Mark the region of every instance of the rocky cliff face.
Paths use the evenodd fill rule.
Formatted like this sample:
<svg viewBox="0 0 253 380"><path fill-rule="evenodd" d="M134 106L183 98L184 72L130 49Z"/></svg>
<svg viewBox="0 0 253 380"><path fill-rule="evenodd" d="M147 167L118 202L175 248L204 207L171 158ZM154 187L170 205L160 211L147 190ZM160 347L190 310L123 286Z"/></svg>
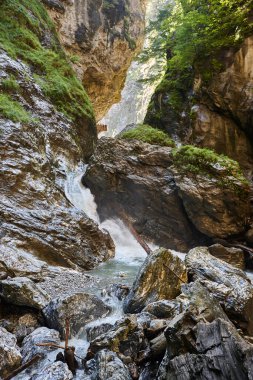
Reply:
<svg viewBox="0 0 253 380"><path fill-rule="evenodd" d="M67 173L73 170L92 153L96 139L95 122L90 104L84 90L75 77L59 45L56 35L43 6L34 2L28 2L24 0L18 5L5 1L1 9L0 26L1 47L0 54L0 83L1 175L1 196L0 207L2 227L1 234L1 265L5 267L5 275L17 275L38 274L47 268L47 264L59 264L67 266L76 266L88 269L111 256L114 249L112 241L108 235L98 229L97 225L73 208L66 198L64 192L64 183ZM29 22L34 24L29 33L21 27ZM21 37L22 43L17 39L12 39L15 33ZM12 33L8 39L8 23ZM32 40L34 45L32 52L29 48ZM26 35L27 41L22 33Z"/></svg>
<svg viewBox="0 0 253 380"><path fill-rule="evenodd" d="M222 59L223 69L220 73L214 76L213 79L206 84L201 75L196 75L194 82L194 88L185 91L185 99L181 107L180 112L170 105L170 92L166 91L166 86L157 90L153 97L146 119L146 122L164 129L181 140L203 147L212 148L218 153L222 153L238 161L249 178L252 178L253 148L252 149L253 101L252 91L253 81L253 37L248 37L237 51L231 50L224 51Z"/></svg>
<svg viewBox="0 0 253 380"><path fill-rule="evenodd" d="M121 217L129 218L138 232L147 238L152 238L157 244L183 252L202 241L206 241L210 238L226 238L243 232L245 228L245 221L249 214L249 187L244 177L239 174L239 166L231 160L223 160L217 155L206 156L206 152L202 149L185 147L176 150L172 148L148 144L134 140L129 141L118 139L102 138L99 142L95 152L91 159L86 173L83 179L83 184L88 184L95 196L101 216L106 217L117 214Z"/></svg>
<svg viewBox="0 0 253 380"><path fill-rule="evenodd" d="M118 0L114 1L102 0L85 0L67 1L43 0L47 6L50 14L55 23L60 36L60 40L64 48L68 55L72 56L73 66L79 77L82 81L94 105L97 120L101 119L112 104L116 103L120 98L120 92L124 84L126 72L134 55L139 49L142 43L144 27L144 0Z"/></svg>

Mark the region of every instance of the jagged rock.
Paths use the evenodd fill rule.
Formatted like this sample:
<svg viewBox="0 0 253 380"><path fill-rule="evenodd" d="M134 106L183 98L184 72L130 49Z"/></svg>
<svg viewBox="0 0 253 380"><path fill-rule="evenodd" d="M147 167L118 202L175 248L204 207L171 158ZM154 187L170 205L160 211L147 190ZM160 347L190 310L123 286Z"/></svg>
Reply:
<svg viewBox="0 0 253 380"><path fill-rule="evenodd" d="M91 374L91 380L133 380L127 367L118 357L115 353L105 349L98 352L90 364L93 370Z"/></svg>
<svg viewBox="0 0 253 380"><path fill-rule="evenodd" d="M150 362L152 363L147 363L144 367L140 374L139 380L148 380L155 379L156 377L157 369L158 371L159 362Z"/></svg>
<svg viewBox="0 0 253 380"><path fill-rule="evenodd" d="M18 319L18 322L13 331L19 343L28 335L32 333L35 329L39 327L38 319L33 314L29 313L28 313L26 314L25 314Z"/></svg>
<svg viewBox="0 0 253 380"><path fill-rule="evenodd" d="M99 324L101 325L86 328L87 335L87 339L88 341L92 341L99 336L106 333L108 331L113 327L113 324L109 323L101 323L103 324Z"/></svg>
<svg viewBox="0 0 253 380"><path fill-rule="evenodd" d="M50 298L47 293L42 290L39 286L29 279L24 277L15 277L17 278L3 280L0 284L0 294L3 299L7 302L15 305L26 306L41 310L50 302Z"/></svg>
<svg viewBox="0 0 253 380"><path fill-rule="evenodd" d="M78 76L84 84L91 99L96 111L96 119L100 120L111 106L120 100L120 94L125 81L126 72L133 58L140 49L143 41L145 4L143 0L131 0L126 3L125 0L119 0L107 3L100 0L79 0L78 2L71 0L63 2L59 0L43 0L49 8L49 13L56 25L62 45L70 56L78 56L77 62L72 64Z"/></svg>
<svg viewBox="0 0 253 380"><path fill-rule="evenodd" d="M0 86L2 91L2 81L13 77L20 90L17 94L10 94L17 100L20 107L25 110L30 118L26 123L14 121L6 118L1 114L0 123L1 145L0 153L1 167L3 175L0 186L1 195L0 212L2 222L1 249L1 261L5 262L9 276L33 274L43 271L43 264L55 264L65 266L79 266L86 269L90 269L113 255L114 247L112 240L107 233L100 230L96 224L87 218L85 214L75 209L66 198L64 194L64 186L67 177L67 173L75 171L78 164L92 153L96 135L95 123L91 116L85 120L81 117L79 122L74 123L61 113L56 111L55 107L44 95L40 87L35 81L31 69L20 60L11 58L7 53L0 50ZM32 260L34 256L41 261Z"/></svg>
<svg viewBox="0 0 253 380"><path fill-rule="evenodd" d="M197 247L189 252L186 257L186 264L189 275L193 280L199 279L202 284L210 291L215 299L221 303L225 310L232 320L239 325L242 329L247 331L249 335L253 335L253 321L252 317L253 303L253 286L243 271L240 270L221 260L220 260L209 254L207 247Z"/></svg>
<svg viewBox="0 0 253 380"><path fill-rule="evenodd" d="M241 249L232 247L230 248L222 246L224 245L219 244L215 244L213 245L208 247L210 254L232 265L233 266L243 270L245 269L245 260L244 253Z"/></svg>
<svg viewBox="0 0 253 380"><path fill-rule="evenodd" d="M181 306L181 302L176 300L161 300L148 304L143 310L143 312L147 312L157 317L158 318L172 318L180 312Z"/></svg>
<svg viewBox="0 0 253 380"><path fill-rule="evenodd" d="M72 373L68 368L67 364L64 363L60 361L56 361L58 362L53 363L48 366L44 368L37 374L33 376L32 376L31 380L71 380L73 379L73 375Z"/></svg>
<svg viewBox="0 0 253 380"><path fill-rule="evenodd" d="M175 182L179 190L179 194L182 199L184 206L188 216L197 229L204 234L210 237L225 238L232 235L242 233L245 229L245 220L249 215L249 187L238 180L234 178L233 185L221 185L220 181L225 181L226 177L222 178L219 173L223 169L217 164L210 164L207 173L193 173L183 170L179 167L173 169ZM245 195L241 196L240 191L236 191L233 187L237 185L243 194Z"/></svg>
<svg viewBox="0 0 253 380"><path fill-rule="evenodd" d="M129 218L137 232L144 237L151 238L157 245L184 252L188 251L200 237L190 224L177 191L172 171L169 169L173 162L171 148L151 145L135 140L130 141L118 139L100 138L95 153L92 157L82 182L87 185L95 196L99 214L102 219L117 215L124 218L124 213Z"/></svg>
<svg viewBox="0 0 253 380"><path fill-rule="evenodd" d="M192 347L189 348L189 352L184 355L177 356L168 362L166 374L163 367L158 377L159 380L166 379L183 379L187 380L193 379L211 379L215 380L222 379L226 380L237 379L247 379L251 378L253 367L252 360L249 360L253 353L253 346L247 343L237 332L233 325L229 322L219 319L209 323L199 322L194 329L193 334Z"/></svg>
<svg viewBox="0 0 253 380"><path fill-rule="evenodd" d="M105 333L99 336L91 342L88 350L87 359L93 358L96 353L102 349L108 349L118 354L121 360L125 363L135 363L143 359L143 354L148 348L148 342L144 334L142 323L138 323L137 315L130 315L117 322L113 328Z"/></svg>
<svg viewBox="0 0 253 380"><path fill-rule="evenodd" d="M65 336L65 321L67 317L70 322L70 331L71 335L75 334L87 323L98 318L105 317L109 313L110 309L104 302L94 295L82 293L78 293L73 295L62 297L52 300L47 307L43 309L43 314L49 327L53 328L59 331L63 339Z"/></svg>
<svg viewBox="0 0 253 380"><path fill-rule="evenodd" d="M187 281L186 269L181 259L173 254L171 251L164 249L160 249L155 251L147 257L139 272L131 290L124 302L124 311L130 313L140 312L143 308L152 302L165 299L172 299L179 295L181 291L181 285Z"/></svg>
<svg viewBox="0 0 253 380"><path fill-rule="evenodd" d="M60 346L60 341L59 332L52 329L49 329L45 327L40 327L24 338L21 349L22 355L22 362L25 363L31 359L37 354L41 354L41 356L45 356L48 352L56 349L57 348L44 346L41 347L36 345L42 343L52 343Z"/></svg>
<svg viewBox="0 0 253 380"><path fill-rule="evenodd" d="M0 376L1 376L5 377L21 364L21 355L19 347L18 348L16 337L12 334L2 327L0 327Z"/></svg>

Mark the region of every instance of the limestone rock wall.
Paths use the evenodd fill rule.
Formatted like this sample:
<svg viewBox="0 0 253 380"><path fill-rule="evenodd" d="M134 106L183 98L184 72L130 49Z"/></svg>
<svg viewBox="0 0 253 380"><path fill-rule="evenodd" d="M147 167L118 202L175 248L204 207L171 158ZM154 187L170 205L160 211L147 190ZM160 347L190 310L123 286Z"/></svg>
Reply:
<svg viewBox="0 0 253 380"><path fill-rule="evenodd" d="M50 16L54 21L59 34L61 43L72 60L73 66L84 85L93 103L97 120L100 120L112 104L116 103L120 98L120 93L124 83L126 72L130 64L133 57L142 45L144 28L144 16L145 0L118 0L114 1L102 0L80 0L70 1L42 0L47 5Z"/></svg>

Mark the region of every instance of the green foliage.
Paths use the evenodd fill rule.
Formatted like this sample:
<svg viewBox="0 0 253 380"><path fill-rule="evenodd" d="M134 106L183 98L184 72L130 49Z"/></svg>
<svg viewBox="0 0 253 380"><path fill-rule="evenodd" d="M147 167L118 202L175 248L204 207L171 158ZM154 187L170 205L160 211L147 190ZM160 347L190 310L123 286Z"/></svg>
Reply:
<svg viewBox="0 0 253 380"><path fill-rule="evenodd" d="M211 176L218 176L218 184L224 187L231 187L238 192L242 192L242 185L248 189L249 184L247 180L244 176L237 162L224 155L220 155L209 149L205 148L200 148L189 145L185 145L173 151L174 162L175 166L179 167L182 172L207 175Z"/></svg>
<svg viewBox="0 0 253 380"><path fill-rule="evenodd" d="M19 102L15 101L9 96L5 94L0 94L0 115L1 115L15 122L29 123L34 122L33 118L32 117L29 112L28 112L23 108Z"/></svg>
<svg viewBox="0 0 253 380"><path fill-rule="evenodd" d="M35 77L41 86L44 92L60 111L64 112L67 116L75 120L83 118L93 119L94 118L91 104L86 93L81 84L77 79L60 46L53 24L41 2L34 0L0 0L0 47L7 51L13 58L19 58L31 66ZM50 42L44 43L45 33L50 37Z"/></svg>
<svg viewBox="0 0 253 380"><path fill-rule="evenodd" d="M12 74L9 78L3 79L0 83L0 87L2 91L9 92L16 92L18 91L20 87L16 79Z"/></svg>
<svg viewBox="0 0 253 380"><path fill-rule="evenodd" d="M139 124L136 128L128 130L128 131L122 133L120 137L124 139L134 139L142 141L151 144L165 146L174 147L175 145L172 139L164 132L158 129L152 127L146 124Z"/></svg>

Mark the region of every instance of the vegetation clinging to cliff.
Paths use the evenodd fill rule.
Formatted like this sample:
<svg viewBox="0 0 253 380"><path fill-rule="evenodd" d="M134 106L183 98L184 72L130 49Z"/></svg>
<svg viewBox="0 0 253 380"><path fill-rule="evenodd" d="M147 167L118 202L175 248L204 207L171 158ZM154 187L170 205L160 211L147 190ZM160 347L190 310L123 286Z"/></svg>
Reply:
<svg viewBox="0 0 253 380"><path fill-rule="evenodd" d="M146 121L152 125L159 126L159 120L165 120L174 116L179 121L182 114L189 115L190 111L189 103L192 95L193 80L196 74L200 74L202 79L206 82L210 81L214 75L222 69L222 57L225 49L239 47L244 38L253 32L253 24L250 17L253 5L253 0L175 0L174 4L170 3L160 15L157 22L153 23L151 27L159 30L158 37L144 54L144 58L157 55L158 50L167 54L167 70L164 78L156 91L157 97L164 95L163 102L158 103L155 96L150 104Z"/></svg>
<svg viewBox="0 0 253 380"><path fill-rule="evenodd" d="M248 193L249 183L243 174L239 165L237 162L224 155L217 154L213 150L205 148L200 148L190 145L186 145L173 150L174 165L179 168L181 172L206 175L212 177L215 173L215 175L219 174L218 183L222 186L227 186L232 188L237 191L242 195L244 194L244 186L247 193Z"/></svg>
<svg viewBox="0 0 253 380"><path fill-rule="evenodd" d="M176 145L173 141L167 134L160 130L152 127L146 124L140 124L134 128L124 132L120 135L121 138L126 139L134 139L142 141L150 144L173 147Z"/></svg>
<svg viewBox="0 0 253 380"><path fill-rule="evenodd" d="M91 104L86 93L67 60L65 55L60 46L53 24L48 15L44 7L39 1L33 0L0 0L1 11L0 14L0 46L13 58L19 58L30 65L35 78L40 85L44 93L60 111L64 113L69 117L75 119L86 118L93 119L93 112Z"/></svg>

